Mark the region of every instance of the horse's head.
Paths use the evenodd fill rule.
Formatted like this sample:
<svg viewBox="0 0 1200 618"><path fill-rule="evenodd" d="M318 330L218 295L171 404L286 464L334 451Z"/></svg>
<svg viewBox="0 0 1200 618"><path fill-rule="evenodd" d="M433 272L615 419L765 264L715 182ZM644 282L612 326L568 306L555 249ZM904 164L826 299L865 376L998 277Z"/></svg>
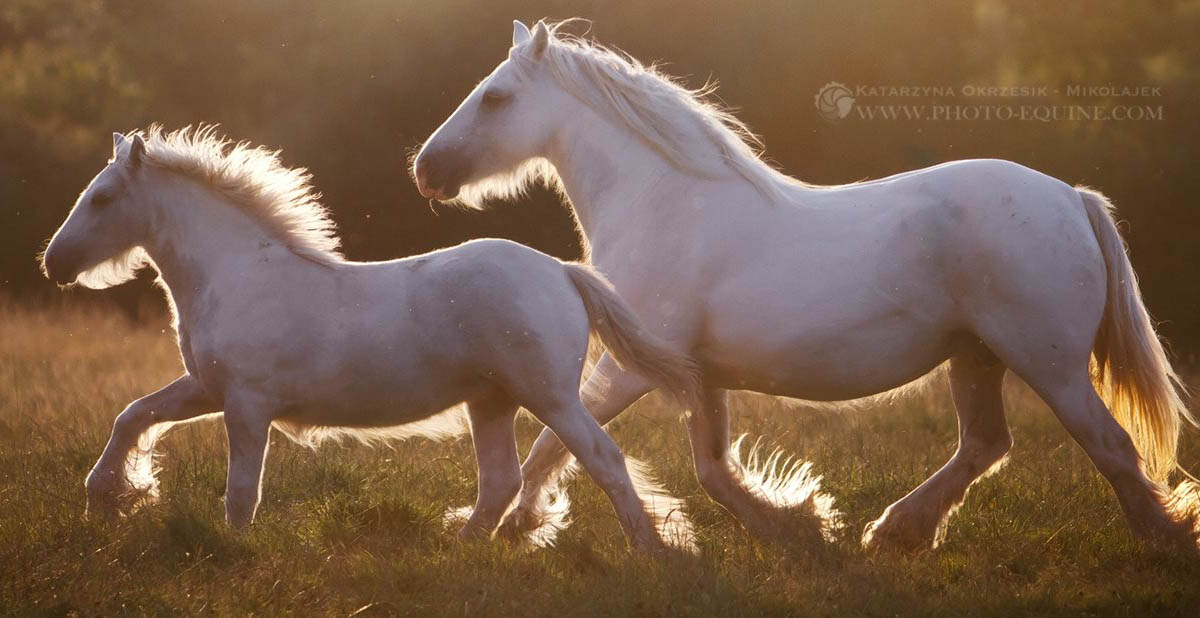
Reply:
<svg viewBox="0 0 1200 618"><path fill-rule="evenodd" d="M107 166L93 179L79 197L67 218L54 235L42 256L42 268L47 277L61 285L78 282L90 288L102 288L119 283L132 275L132 262L140 262L143 256L139 248L145 233L146 217L139 215L144 211L135 182L141 172L146 147L142 137L136 133L130 138L115 132L113 155Z"/></svg>
<svg viewBox="0 0 1200 618"><path fill-rule="evenodd" d="M515 20L512 42L508 57L466 97L455 111L425 142L413 164L413 173L422 196L445 200L456 198L465 186L512 175L526 163L543 155L554 136L555 128L568 120L570 95L557 85L542 61L552 41L551 29L540 20L532 30Z"/></svg>

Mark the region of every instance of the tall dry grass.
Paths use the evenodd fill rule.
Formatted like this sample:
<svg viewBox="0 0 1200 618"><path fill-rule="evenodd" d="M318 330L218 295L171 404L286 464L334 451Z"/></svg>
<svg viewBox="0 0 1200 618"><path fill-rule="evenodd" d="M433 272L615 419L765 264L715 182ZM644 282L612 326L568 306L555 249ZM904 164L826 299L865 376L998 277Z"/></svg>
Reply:
<svg viewBox="0 0 1200 618"><path fill-rule="evenodd" d="M659 398L647 398L616 423L613 434L628 453L651 462L670 490L685 498L699 535L700 556L659 560L628 554L607 501L584 476L571 483L575 521L553 549L529 552L499 544L460 544L441 525L443 511L472 502L476 475L469 441L400 443L388 448L331 444L313 453L274 436L259 519L247 534L230 533L223 524L224 438L219 421L176 428L162 440L162 502L116 522L85 520L82 480L105 443L112 420L127 402L166 383L182 370L166 323L138 327L103 311L65 308L39 310L0 304L0 615L313 615L549 616L978 615L1192 615L1200 600L1200 561L1149 553L1131 540L1112 493L1043 406L1018 382L1005 387L1016 446L1006 469L975 486L939 550L917 557L881 560L862 554L857 540L864 524L938 468L953 452L957 426L942 383L910 399L848 411L816 409L744 393L734 398L735 427L811 460L847 517L847 533L831 546L758 542L702 494L692 475L683 423ZM1184 437L1183 463L1200 471L1196 435ZM519 432L524 450L540 427L522 417Z"/></svg>

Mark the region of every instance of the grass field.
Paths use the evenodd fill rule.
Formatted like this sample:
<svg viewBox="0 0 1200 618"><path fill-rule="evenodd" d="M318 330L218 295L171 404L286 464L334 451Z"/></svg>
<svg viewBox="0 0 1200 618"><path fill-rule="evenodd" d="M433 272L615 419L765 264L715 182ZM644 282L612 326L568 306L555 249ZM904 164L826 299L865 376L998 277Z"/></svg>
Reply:
<svg viewBox="0 0 1200 618"><path fill-rule="evenodd" d="M1200 615L1200 560L1156 554L1132 541L1111 491L1049 413L1017 382L1006 387L1016 446L1005 470L976 484L939 550L909 558L872 558L857 543L863 526L941 465L954 450L955 418L943 386L906 402L847 412L810 410L748 394L735 400L736 427L813 461L849 524L843 538L830 546L758 542L704 495L692 475L683 423L654 397L641 403L612 428L619 444L632 455L659 461L655 471L672 491L685 498L699 535L700 556L659 559L627 553L612 509L585 476L571 482L574 522L555 548L530 552L496 543L461 544L441 523L444 510L473 502L475 474L469 439L438 443L416 440L381 448L330 444L313 453L273 435L262 504L251 531L233 534L223 525L224 435L219 422L203 422L175 429L161 443L162 501L118 522L85 520L83 479L105 444L112 420L127 402L166 383L181 372L172 334L165 324L133 328L122 319L94 311L30 311L0 304L0 615L599 616L827 616ZM1200 471L1200 448L1194 431L1188 431L1182 462ZM519 421L523 452L540 427L528 418Z"/></svg>

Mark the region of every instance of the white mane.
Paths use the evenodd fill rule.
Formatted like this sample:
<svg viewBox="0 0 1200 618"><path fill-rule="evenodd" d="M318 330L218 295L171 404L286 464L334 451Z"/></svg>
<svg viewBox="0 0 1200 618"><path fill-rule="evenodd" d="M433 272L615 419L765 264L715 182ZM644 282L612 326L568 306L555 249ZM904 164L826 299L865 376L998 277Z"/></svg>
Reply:
<svg viewBox="0 0 1200 618"><path fill-rule="evenodd" d="M124 283L135 278L139 270L150 265L151 261L147 253L140 247L134 247L95 266L78 274L76 281L88 289L104 289Z"/></svg>
<svg viewBox="0 0 1200 618"><path fill-rule="evenodd" d="M550 189L562 192L561 178L553 165L546 158L536 157L524 162L512 170L486 177L461 187L454 202L465 207L480 210L491 200L514 200L524 196L529 186L540 183Z"/></svg>
<svg viewBox="0 0 1200 618"><path fill-rule="evenodd" d="M746 179L772 201L790 201L791 188L807 185L776 170L761 159L762 142L746 125L718 102L711 100L717 84L710 82L694 90L680 84L653 65L644 65L633 57L579 36L558 32L568 21L551 25L551 37L542 59L559 85L594 109L626 125L675 166L699 176L709 176L722 165L727 166Z"/></svg>
<svg viewBox="0 0 1200 618"><path fill-rule="evenodd" d="M235 143L217 134L215 125L189 127L166 133L156 124L143 134L146 145L144 160L146 164L185 175L208 185L252 216L295 253L324 264L342 260L334 223L310 183L311 175L305 168L286 168L279 159L279 152L260 147L252 147L246 142Z"/></svg>

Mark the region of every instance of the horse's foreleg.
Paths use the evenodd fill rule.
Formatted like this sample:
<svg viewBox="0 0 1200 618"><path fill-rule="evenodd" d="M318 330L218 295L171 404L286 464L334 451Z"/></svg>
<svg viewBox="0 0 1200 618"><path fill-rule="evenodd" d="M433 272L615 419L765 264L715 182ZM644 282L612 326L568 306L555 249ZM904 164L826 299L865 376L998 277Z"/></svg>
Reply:
<svg viewBox="0 0 1200 618"><path fill-rule="evenodd" d="M238 529L246 528L253 520L261 495L262 473L269 442L270 419L247 410L228 409L224 415L229 448L227 486L225 498L226 518L229 525Z"/></svg>
<svg viewBox="0 0 1200 618"><path fill-rule="evenodd" d="M501 518L515 499L521 487L521 474L514 429L514 419L518 406L504 395L467 403L478 470L478 490L476 504L468 520L459 533L460 538L486 538L491 536Z"/></svg>
<svg viewBox="0 0 1200 618"><path fill-rule="evenodd" d="M732 460L730 450L730 423L727 406L727 393L723 390L706 388L703 393L701 409L688 414L687 423L697 478L706 493L725 508L749 530L753 533L761 535L769 534L772 530L767 513L771 508L765 497L743 484L741 470Z"/></svg>
<svg viewBox="0 0 1200 618"><path fill-rule="evenodd" d="M561 508L550 509L550 496L555 493L559 475L570 461L570 455L554 433L547 429L539 435L521 469L523 483L517 505L504 517L498 533L511 540L526 538L552 541L555 533L566 525L566 510ZM599 424L603 425L610 421L653 388L639 375L622 371L606 352L600 359L581 391L584 404Z"/></svg>
<svg viewBox="0 0 1200 618"><path fill-rule="evenodd" d="M198 416L219 411L219 405L210 399L202 387L192 376L185 374L167 386L130 404L116 419L108 444L86 480L89 513L112 514L157 496L157 485L153 477L152 456L155 439L174 423L188 420Z"/></svg>
<svg viewBox="0 0 1200 618"><path fill-rule="evenodd" d="M989 351L983 348L952 358L949 373L952 395L959 421L959 446L952 458L935 474L903 498L887 508L879 519L867 525L862 541L867 549L909 552L933 548L940 542L950 515L962 503L971 484L979 478L997 467L1011 448L1012 442L1004 414L1001 389L1005 368Z"/></svg>
<svg viewBox="0 0 1200 618"><path fill-rule="evenodd" d="M802 537L819 542L840 525L840 517L832 507L832 499L819 491L819 481L801 461L787 461L776 464L773 457L767 457L768 465L763 469L747 469L731 449L729 416L726 390L707 388L703 392L702 409L688 415L687 422L697 477L707 494L727 510L753 534L762 538ZM757 456L751 456L751 464L758 462Z"/></svg>

